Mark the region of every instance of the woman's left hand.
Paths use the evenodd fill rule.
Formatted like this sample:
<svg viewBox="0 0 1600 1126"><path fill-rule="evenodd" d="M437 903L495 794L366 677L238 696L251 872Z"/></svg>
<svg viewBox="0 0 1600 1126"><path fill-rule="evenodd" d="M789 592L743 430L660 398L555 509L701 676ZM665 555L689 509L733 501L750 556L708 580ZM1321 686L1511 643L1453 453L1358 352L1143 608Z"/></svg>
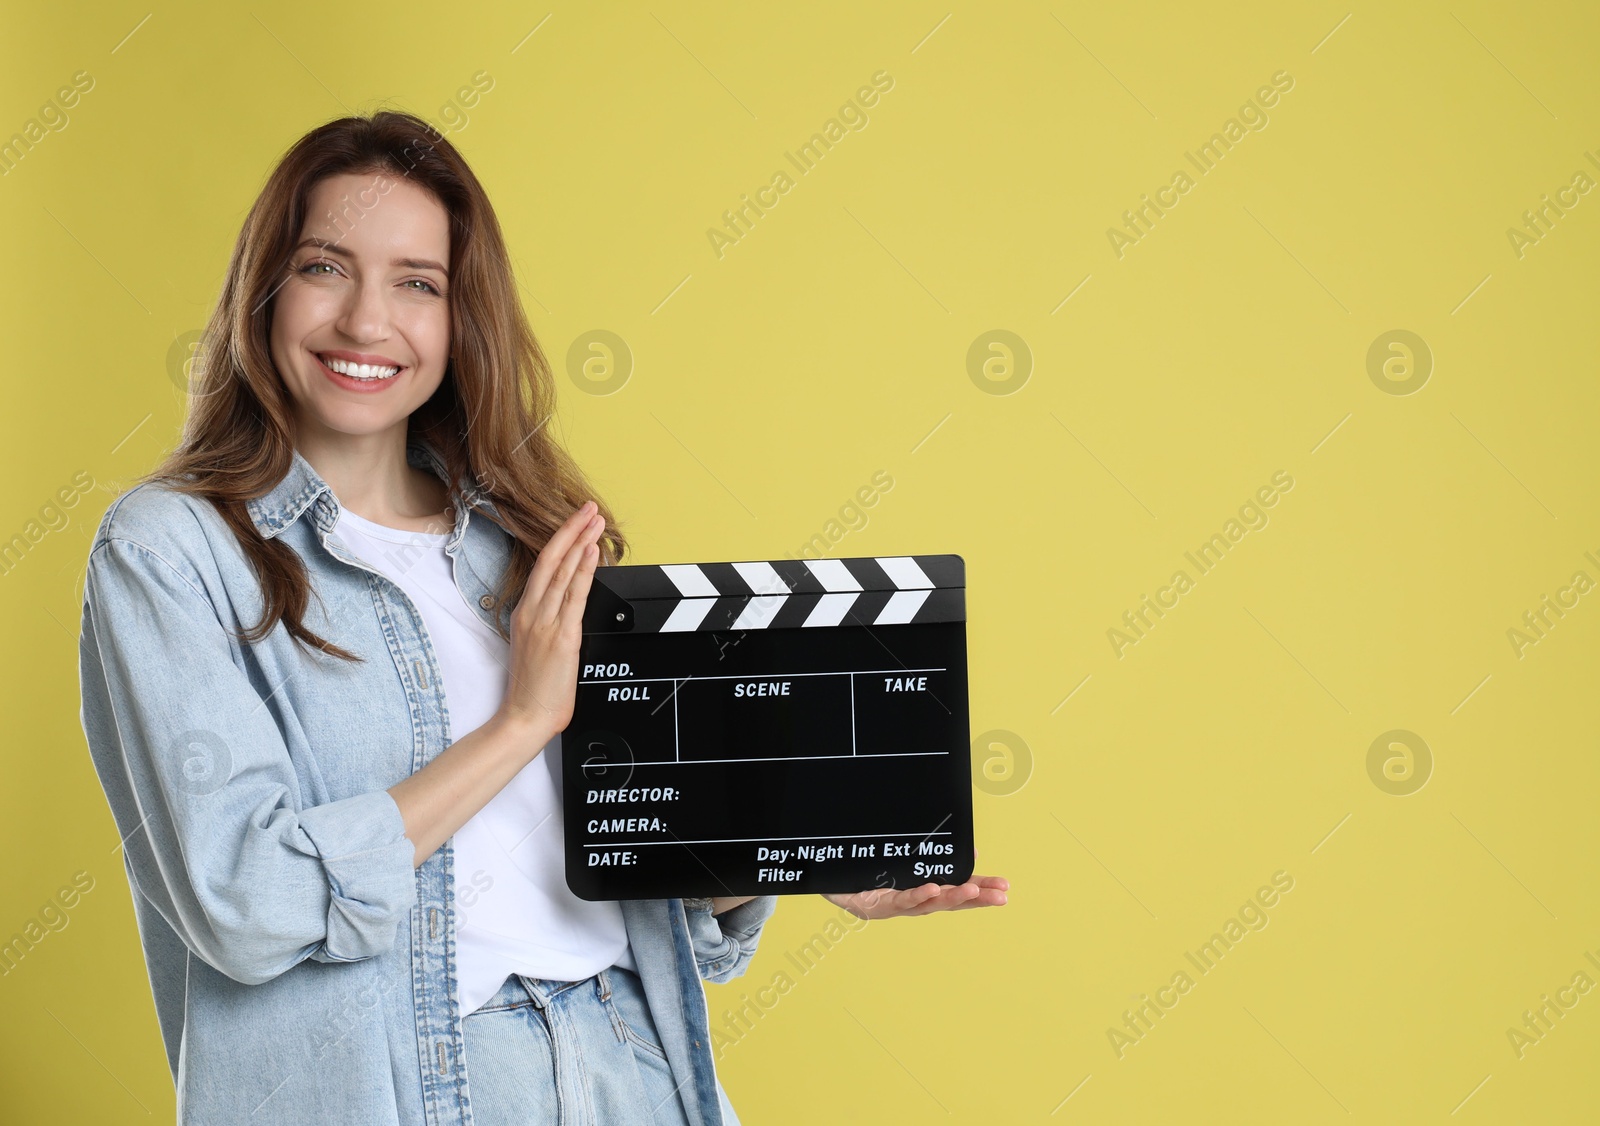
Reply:
<svg viewBox="0 0 1600 1126"><path fill-rule="evenodd" d="M923 915L935 912L1006 904L1009 882L1003 877L974 875L962 885L945 885L930 883L907 889L880 888L856 893L823 893L824 898L863 919L877 919Z"/></svg>

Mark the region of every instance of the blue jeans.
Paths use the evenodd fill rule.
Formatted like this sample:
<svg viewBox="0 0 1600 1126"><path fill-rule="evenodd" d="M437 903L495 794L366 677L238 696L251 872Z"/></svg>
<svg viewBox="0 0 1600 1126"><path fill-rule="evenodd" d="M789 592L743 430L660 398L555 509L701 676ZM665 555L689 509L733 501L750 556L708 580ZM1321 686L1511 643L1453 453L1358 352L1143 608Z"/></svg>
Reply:
<svg viewBox="0 0 1600 1126"><path fill-rule="evenodd" d="M641 1123L674 1126L687 1123L685 1111L636 973L615 966L581 982L550 981L511 974L493 998L463 1020L468 1091L475 1122L480 1126L555 1124L562 1126L630 1126Z"/></svg>

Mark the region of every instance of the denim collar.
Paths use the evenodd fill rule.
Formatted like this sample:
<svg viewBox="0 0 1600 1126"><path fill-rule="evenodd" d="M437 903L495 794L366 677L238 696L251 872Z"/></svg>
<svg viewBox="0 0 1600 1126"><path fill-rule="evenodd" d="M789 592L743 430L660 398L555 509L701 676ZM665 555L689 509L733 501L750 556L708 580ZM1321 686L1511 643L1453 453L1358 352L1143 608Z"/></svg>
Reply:
<svg viewBox="0 0 1600 1126"><path fill-rule="evenodd" d="M319 511L313 516L324 529L331 529L339 514L338 502L331 488L297 449L291 448L291 465L283 478L263 496L247 501L247 510L263 538L275 538L315 505ZM466 509L473 506L482 507L495 517L499 513L474 482L464 475L456 482L450 496L456 515L455 534L447 546L454 547L466 526ZM409 465L425 469L449 485L448 471L442 459L430 443L419 437L407 436L406 455Z"/></svg>

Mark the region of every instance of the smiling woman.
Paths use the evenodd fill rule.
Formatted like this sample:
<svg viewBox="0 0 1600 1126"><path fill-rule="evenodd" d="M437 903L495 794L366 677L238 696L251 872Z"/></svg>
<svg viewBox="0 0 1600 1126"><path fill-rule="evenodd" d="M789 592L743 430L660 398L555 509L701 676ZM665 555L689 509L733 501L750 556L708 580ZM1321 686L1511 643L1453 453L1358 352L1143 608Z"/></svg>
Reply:
<svg viewBox="0 0 1600 1126"><path fill-rule="evenodd" d="M120 836L182 1122L510 1123L584 1112L605 1121L737 1123L710 1061L701 981L743 973L775 901L585 903L567 890L552 762L573 705L581 616L594 566L620 559L627 545L566 453L537 422L554 409L553 375L525 319L495 215L480 184L445 138L414 116L387 112L335 121L310 132L285 155L247 217L201 346L182 441L163 464L113 501L93 539L86 582L80 671L85 733Z"/></svg>
<svg viewBox="0 0 1600 1126"><path fill-rule="evenodd" d="M201 348L182 440L163 464L111 504L90 545L80 652L81 722L120 837L182 1122L459 1124L535 1122L738 1124L715 1072L703 979L721 982L745 972L776 897L581 901L566 885L557 760L574 705L583 612L596 565L619 561L627 545L552 432L554 377L523 313L499 226L484 190L449 142L416 117L386 112L337 120L310 132L285 155L247 217ZM881 917L1003 902L1004 880L835 896L853 912Z"/></svg>

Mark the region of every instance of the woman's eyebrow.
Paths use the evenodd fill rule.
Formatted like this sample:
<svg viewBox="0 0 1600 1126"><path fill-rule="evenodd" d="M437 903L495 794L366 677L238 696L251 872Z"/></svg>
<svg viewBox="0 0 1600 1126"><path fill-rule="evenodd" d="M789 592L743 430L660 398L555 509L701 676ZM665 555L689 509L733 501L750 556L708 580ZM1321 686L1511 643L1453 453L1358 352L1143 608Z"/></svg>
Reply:
<svg viewBox="0 0 1600 1126"><path fill-rule="evenodd" d="M295 248L296 250L309 246L316 246L326 251L354 260L354 255L350 251L332 242L315 236L311 236L301 241ZM393 259L391 265L415 269L430 269L438 272L448 279L449 273L445 267L432 260L408 258Z"/></svg>

